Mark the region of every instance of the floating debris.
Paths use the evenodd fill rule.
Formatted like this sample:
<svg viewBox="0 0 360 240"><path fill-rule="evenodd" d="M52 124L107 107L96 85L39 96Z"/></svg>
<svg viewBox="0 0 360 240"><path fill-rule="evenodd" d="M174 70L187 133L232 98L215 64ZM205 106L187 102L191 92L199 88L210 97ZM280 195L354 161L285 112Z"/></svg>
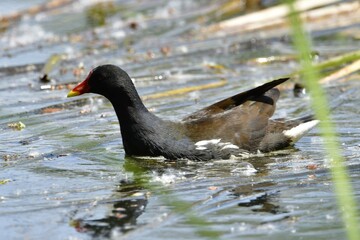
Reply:
<svg viewBox="0 0 360 240"><path fill-rule="evenodd" d="M52 107L47 107L49 108L45 108L41 110L41 113L43 114L54 113L59 112L64 109L60 108Z"/></svg>
<svg viewBox="0 0 360 240"><path fill-rule="evenodd" d="M41 82L50 82L51 80L48 75L49 74L45 74L41 76L39 77L41 78L39 78Z"/></svg>
<svg viewBox="0 0 360 240"><path fill-rule="evenodd" d="M165 56L169 56L171 52L171 47L169 46L162 46L160 49L161 53Z"/></svg>
<svg viewBox="0 0 360 240"><path fill-rule="evenodd" d="M10 161L12 161L18 159L19 156L16 154L6 154L2 156L3 160L7 162Z"/></svg>
<svg viewBox="0 0 360 240"><path fill-rule="evenodd" d="M118 12L120 9L112 2L102 2L95 4L90 7L86 10L86 15L89 23L93 26L104 26L106 23L106 19L111 16Z"/></svg>
<svg viewBox="0 0 360 240"><path fill-rule="evenodd" d="M318 167L318 165L316 164L309 164L305 167L309 170L316 170Z"/></svg>
<svg viewBox="0 0 360 240"><path fill-rule="evenodd" d="M135 30L139 27L139 24L138 23L133 21L134 22L130 22L128 26L129 26L130 29Z"/></svg>
<svg viewBox="0 0 360 240"><path fill-rule="evenodd" d="M222 73L225 69L226 71L226 67L223 65L215 63L205 63L204 66L214 71L216 72L214 73Z"/></svg>
<svg viewBox="0 0 360 240"><path fill-rule="evenodd" d="M10 123L9 122L8 127L13 129L16 130L21 130L25 128L26 126L25 124L20 121L16 123Z"/></svg>
<svg viewBox="0 0 360 240"><path fill-rule="evenodd" d="M83 63L81 61L77 67L73 69L73 75L76 77L78 77L84 74L85 72L85 68Z"/></svg>
<svg viewBox="0 0 360 240"><path fill-rule="evenodd" d="M46 62L41 72L42 72L43 75L40 77L40 81L43 82L47 83L51 81L51 79L49 76L51 71L52 72L55 67L61 62L62 58L63 57L59 54L54 54L50 56L50 57Z"/></svg>
<svg viewBox="0 0 360 240"><path fill-rule="evenodd" d="M302 96L306 95L306 89L303 85L299 83L295 83L293 90L294 96L297 97L302 97Z"/></svg>
<svg viewBox="0 0 360 240"><path fill-rule="evenodd" d="M11 182L11 179L0 179L0 185L7 184L5 183Z"/></svg>
<svg viewBox="0 0 360 240"><path fill-rule="evenodd" d="M176 89L162 92L157 93L144 96L143 97L142 99L145 100L162 98L166 97L170 97L178 95L181 95L196 91L212 88L216 88L221 87L227 84L227 80L225 79L219 80L221 81L206 84L181 88Z"/></svg>

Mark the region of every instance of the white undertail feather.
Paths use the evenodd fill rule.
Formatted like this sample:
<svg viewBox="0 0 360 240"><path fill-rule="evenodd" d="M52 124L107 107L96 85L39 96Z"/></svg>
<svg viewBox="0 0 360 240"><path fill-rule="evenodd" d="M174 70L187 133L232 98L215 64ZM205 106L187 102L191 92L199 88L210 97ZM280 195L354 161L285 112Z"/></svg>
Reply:
<svg viewBox="0 0 360 240"><path fill-rule="evenodd" d="M290 138L292 143L294 143L296 142L303 136L313 128L321 121L317 120L313 120L303 123L299 124L299 125L288 130L284 130L283 133L285 136Z"/></svg>

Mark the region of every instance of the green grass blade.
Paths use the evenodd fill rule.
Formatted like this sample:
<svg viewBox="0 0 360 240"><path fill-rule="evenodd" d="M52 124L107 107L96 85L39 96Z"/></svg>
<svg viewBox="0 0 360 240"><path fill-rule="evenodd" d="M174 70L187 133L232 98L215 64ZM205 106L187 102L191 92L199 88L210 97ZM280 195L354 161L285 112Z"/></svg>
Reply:
<svg viewBox="0 0 360 240"><path fill-rule="evenodd" d="M324 146L331 164L331 171L333 179L335 191L340 211L341 211L348 239L352 240L359 239L360 234L359 229L359 225L357 221L357 210L349 177L346 170L340 148L340 145L334 130L334 126L330 118L330 113L326 98L324 93L318 82L320 76L318 70L313 66L310 58L311 48L309 37L304 31L302 25L299 15L294 6L294 0L283 0L288 4L290 11L289 18L292 30L294 45L298 52L304 79L305 80L305 84L310 90L310 94L312 101L312 106L315 112L315 117L321 121L319 127L324 140Z"/></svg>

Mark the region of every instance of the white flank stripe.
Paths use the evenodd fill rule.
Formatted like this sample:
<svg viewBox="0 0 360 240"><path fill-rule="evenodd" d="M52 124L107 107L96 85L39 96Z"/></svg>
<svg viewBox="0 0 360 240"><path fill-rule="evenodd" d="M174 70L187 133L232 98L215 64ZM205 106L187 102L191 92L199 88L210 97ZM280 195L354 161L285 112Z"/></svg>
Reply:
<svg viewBox="0 0 360 240"><path fill-rule="evenodd" d="M197 148L196 146L196 150L206 150L207 148L202 146L198 146Z"/></svg>
<svg viewBox="0 0 360 240"><path fill-rule="evenodd" d="M299 124L299 125L288 130L284 130L283 133L285 136L290 138L293 144L309 131L316 126L319 122L319 120L313 120L308 122L307 122Z"/></svg>
<svg viewBox="0 0 360 240"><path fill-rule="evenodd" d="M227 144L221 148L221 150L228 149L239 149L239 147L233 144L229 143Z"/></svg>
<svg viewBox="0 0 360 240"><path fill-rule="evenodd" d="M195 143L196 149L197 150L201 150L214 149L218 148L218 150L222 151L226 149L239 149L239 147L235 145L230 142L221 142L221 139L211 139L209 140L202 140Z"/></svg>
<svg viewBox="0 0 360 240"><path fill-rule="evenodd" d="M222 140L220 139L213 139L209 140L205 140L199 141L194 144L197 146L202 146L210 144L217 144Z"/></svg>

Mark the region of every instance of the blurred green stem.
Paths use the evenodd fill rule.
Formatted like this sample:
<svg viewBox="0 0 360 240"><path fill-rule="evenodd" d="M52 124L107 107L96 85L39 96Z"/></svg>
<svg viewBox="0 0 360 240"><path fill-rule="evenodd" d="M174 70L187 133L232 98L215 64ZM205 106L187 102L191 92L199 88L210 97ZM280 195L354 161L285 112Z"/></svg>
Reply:
<svg viewBox="0 0 360 240"><path fill-rule="evenodd" d="M312 65L315 70L320 72L323 71L328 71L332 68L335 69L339 69L342 65L356 61L360 59L360 50L359 50L351 52L347 53L346 53L342 55L331 58L319 63L315 63ZM303 75L303 71L307 69L300 69L291 73L291 77L296 77L300 75ZM320 80L319 78L316 80ZM320 75L319 73L318 78Z"/></svg>
<svg viewBox="0 0 360 240"><path fill-rule="evenodd" d="M341 55L342 56L335 57L320 63L313 65L315 66L317 70L323 70L327 68L336 67L337 67L342 64L348 63L360 59L360 50L356 50L358 51L355 51Z"/></svg>
<svg viewBox="0 0 360 240"><path fill-rule="evenodd" d="M284 0L284 2L288 4L290 11L289 18L292 28L294 45L298 52L305 83L310 90L310 94L312 101L312 106L315 112L316 118L320 120L319 127L324 140L324 144L331 166L331 170L334 183L335 191L339 207L341 211L348 238L352 240L359 239L359 226L357 222L357 210L355 201L353 195L352 187L344 164L344 160L341 153L340 146L335 133L333 124L329 116L329 109L325 95L318 82L320 76L317 68L312 65L310 57L311 49L311 45L308 36L303 30L301 20L298 13L295 8L294 4L295 0Z"/></svg>

